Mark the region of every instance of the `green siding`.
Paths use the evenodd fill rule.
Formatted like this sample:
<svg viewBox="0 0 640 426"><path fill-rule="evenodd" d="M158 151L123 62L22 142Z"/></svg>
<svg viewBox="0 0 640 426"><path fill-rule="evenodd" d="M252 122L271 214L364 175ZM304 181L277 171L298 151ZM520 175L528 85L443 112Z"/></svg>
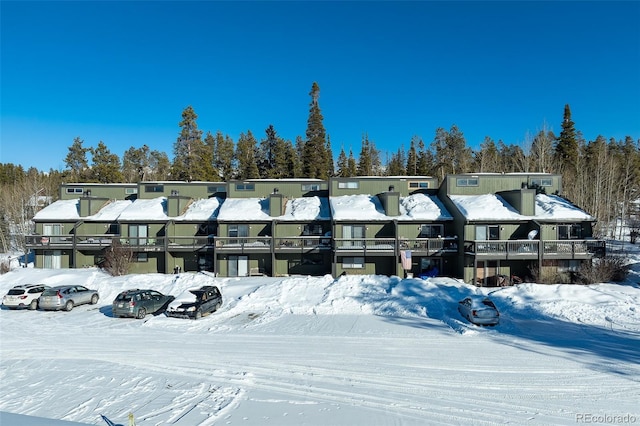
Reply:
<svg viewBox="0 0 640 426"><path fill-rule="evenodd" d="M129 199L136 196L130 192L135 192L139 186L135 183L127 184L106 184L84 183L71 183L69 184L61 184L59 192L59 197L61 200L76 199L87 195L87 191L90 191L91 197L95 197L119 200Z"/></svg>

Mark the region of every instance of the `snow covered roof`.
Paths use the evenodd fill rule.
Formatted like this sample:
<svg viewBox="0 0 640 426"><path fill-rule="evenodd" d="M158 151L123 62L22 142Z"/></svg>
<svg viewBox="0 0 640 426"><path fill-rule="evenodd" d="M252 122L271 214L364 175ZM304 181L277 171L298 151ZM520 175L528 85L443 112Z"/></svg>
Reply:
<svg viewBox="0 0 640 426"><path fill-rule="evenodd" d="M313 197L303 197L292 199L287 201L284 215L278 217L277 220L288 221L301 221L324 220L330 220L331 218L329 203L328 198L315 196Z"/></svg>
<svg viewBox="0 0 640 426"><path fill-rule="evenodd" d="M498 195L492 194L485 194L481 195L450 195L449 197L463 215L468 220L489 220L493 221L506 220L533 220L559 221L568 220L572 221L579 220L594 220L593 217L561 197L553 195L537 194L535 201L535 216L521 215L517 210Z"/></svg>
<svg viewBox="0 0 640 426"><path fill-rule="evenodd" d="M58 219L70 220L79 219L79 199L74 199L70 200L59 200L42 209L34 215L34 220L60 220Z"/></svg>
<svg viewBox="0 0 640 426"><path fill-rule="evenodd" d="M213 220L217 217L222 201L220 198L214 197L204 199L200 199L190 204L186 212L182 215L175 218L176 221L200 221Z"/></svg>
<svg viewBox="0 0 640 426"><path fill-rule="evenodd" d="M468 220L524 220L525 216L521 215L516 209L509 204L500 196L493 194L484 194L480 195L450 195L449 197L461 213Z"/></svg>
<svg viewBox="0 0 640 426"><path fill-rule="evenodd" d="M271 216L269 214L269 200L266 198L226 198L219 210L217 218L222 221L244 221L267 220L272 220Z"/></svg>
<svg viewBox="0 0 640 426"><path fill-rule="evenodd" d="M379 201L378 197L364 194L356 194L354 195L349 195L330 197L330 202L332 214L334 220L390 220L391 218L385 214L384 209Z"/></svg>
<svg viewBox="0 0 640 426"><path fill-rule="evenodd" d="M416 193L400 199L400 211L401 215L397 220L426 220L430 221L445 220L452 220L453 217L439 199L435 196L431 196L420 193Z"/></svg>
<svg viewBox="0 0 640 426"><path fill-rule="evenodd" d="M103 221L113 221L117 220L122 212L130 206L133 202L129 200L117 200L109 203L101 209L94 215L88 217L86 218L90 220Z"/></svg>
<svg viewBox="0 0 640 426"><path fill-rule="evenodd" d="M376 196L360 194L331 197L330 200L334 220L397 220L401 221L422 220L434 221L439 220L453 220L452 216L437 197L427 195L420 193L416 193L409 196L400 198L400 216L388 216L385 211L378 197Z"/></svg>
<svg viewBox="0 0 640 426"><path fill-rule="evenodd" d="M161 220L168 220L167 211L167 197L158 197L153 199L136 199L129 207L122 211L119 217L119 220L130 221L137 220L135 221L146 220L152 221Z"/></svg>
<svg viewBox="0 0 640 426"><path fill-rule="evenodd" d="M400 198L400 216L388 216L377 196L362 194L331 197L303 197L287 200L284 214L274 218L269 215L269 198L228 198L224 200L214 197L194 201L183 215L173 218L178 221L204 221L217 219L223 221L262 221L275 219L281 221L344 220L378 221L389 220L407 221L418 220L432 221L453 220L452 216L437 196L419 193ZM538 194L535 199L535 216L522 215L501 196L492 194L480 195L449 195L450 199L467 220L507 221L524 221L534 219L544 221L574 221L579 220L590 221L595 220L592 216L559 196L554 195ZM84 219L99 221L157 221L168 220L166 196L152 199L122 200L112 201L95 214ZM79 220L79 199L57 201L41 210L34 216L34 220Z"/></svg>
<svg viewBox="0 0 640 426"><path fill-rule="evenodd" d="M576 206L572 204L568 201L556 195L537 194L536 199L535 213L537 219L558 220L595 220L595 218Z"/></svg>

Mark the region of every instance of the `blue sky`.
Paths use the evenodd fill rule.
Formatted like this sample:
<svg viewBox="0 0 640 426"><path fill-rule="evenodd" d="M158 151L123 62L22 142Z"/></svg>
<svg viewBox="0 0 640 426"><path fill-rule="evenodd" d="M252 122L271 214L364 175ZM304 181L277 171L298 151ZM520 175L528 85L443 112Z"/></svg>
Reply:
<svg viewBox="0 0 640 426"><path fill-rule="evenodd" d="M640 2L521 1L423 2L272 2L70 1L18 2L0 1L1 35L1 98L0 163L12 163L44 170L64 170L64 159L75 137L83 138L85 147L94 147L102 140L120 158L128 148L146 146L166 152L171 160L183 109L190 104L196 110L200 130L229 134L236 142L240 133L251 130L260 141L271 123L281 137L292 140L305 134L312 82L320 85L320 106L336 157L341 148L359 153L361 138L365 132L383 154L407 147L415 134L430 144L438 127L449 129L455 124L463 133L469 146L476 148L486 137L522 146L544 127L559 133L565 103L570 105L575 126L590 141L603 134L607 139L640 138Z"/></svg>

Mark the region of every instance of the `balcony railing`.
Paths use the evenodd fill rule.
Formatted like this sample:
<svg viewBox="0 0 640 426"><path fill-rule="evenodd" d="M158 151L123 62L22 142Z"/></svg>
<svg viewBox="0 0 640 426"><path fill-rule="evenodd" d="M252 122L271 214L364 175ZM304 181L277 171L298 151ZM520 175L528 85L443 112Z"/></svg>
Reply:
<svg viewBox="0 0 640 426"><path fill-rule="evenodd" d="M398 240L399 250L410 250L417 253L423 253L431 255L433 254L446 252L450 253L454 253L458 251L457 239L452 237L447 237L443 238L423 238L407 239L401 238Z"/></svg>
<svg viewBox="0 0 640 426"><path fill-rule="evenodd" d="M606 249L606 242L603 240L552 240L543 242L543 253L544 257L553 258L565 258L569 257L574 258L583 258L595 256L601 257L605 255Z"/></svg>
<svg viewBox="0 0 640 426"><path fill-rule="evenodd" d="M464 250L466 254L471 254L480 257L496 259L537 259L539 256L539 247L540 241L536 240L477 240L473 241L464 241Z"/></svg>
<svg viewBox="0 0 640 426"><path fill-rule="evenodd" d="M271 237L215 237L215 246L216 250L231 250L235 251L239 250L243 251L270 251L272 246L273 238Z"/></svg>
<svg viewBox="0 0 640 426"><path fill-rule="evenodd" d="M206 236L174 236L166 237L168 244L168 250L178 249L179 250L200 250L206 248L213 247L215 243L216 237L212 235L208 235Z"/></svg>
<svg viewBox="0 0 640 426"><path fill-rule="evenodd" d="M276 251L299 251L322 250L331 249L331 238L324 236L299 236L295 237L288 237L284 238L278 237L274 238L274 247Z"/></svg>
<svg viewBox="0 0 640 426"><path fill-rule="evenodd" d="M369 252L384 253L394 253L396 249L396 242L395 238L377 238L369 239L365 238L361 239L354 239L334 238L334 246L336 251L349 251L351 252L356 251L365 253Z"/></svg>
<svg viewBox="0 0 640 426"><path fill-rule="evenodd" d="M73 235L26 235L26 245L29 247L50 247L63 246L67 247L73 245Z"/></svg>
<svg viewBox="0 0 640 426"><path fill-rule="evenodd" d="M473 240L475 241L464 241L464 249L465 253L481 257L500 259L533 259L538 258L542 246L542 254L543 258L556 258L560 259L587 258L604 255L605 249L605 242L601 240L548 240L544 241L534 240Z"/></svg>

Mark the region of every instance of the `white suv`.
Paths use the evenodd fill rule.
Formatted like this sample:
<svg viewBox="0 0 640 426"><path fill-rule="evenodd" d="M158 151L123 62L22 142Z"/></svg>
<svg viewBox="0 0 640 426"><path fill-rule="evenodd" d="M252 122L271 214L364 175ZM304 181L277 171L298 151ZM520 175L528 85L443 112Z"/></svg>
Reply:
<svg viewBox="0 0 640 426"><path fill-rule="evenodd" d="M41 294L50 287L42 284L27 284L25 285L19 285L12 288L3 298L2 305L10 309L15 309L28 307L30 310L34 310L38 308L38 302Z"/></svg>

